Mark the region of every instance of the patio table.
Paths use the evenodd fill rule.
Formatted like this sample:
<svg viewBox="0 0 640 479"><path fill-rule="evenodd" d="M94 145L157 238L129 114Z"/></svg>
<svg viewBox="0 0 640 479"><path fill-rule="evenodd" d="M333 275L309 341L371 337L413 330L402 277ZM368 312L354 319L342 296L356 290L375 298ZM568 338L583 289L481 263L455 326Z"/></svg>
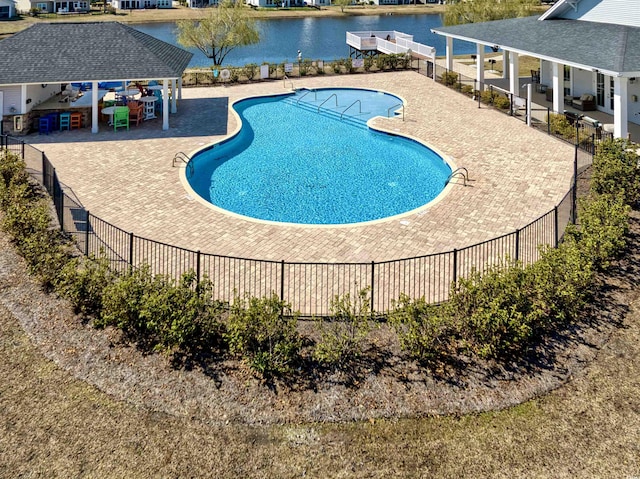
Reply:
<svg viewBox="0 0 640 479"><path fill-rule="evenodd" d="M147 120L156 118L155 113L155 103L158 99L154 96L145 96L140 98L140 101L144 103L144 120Z"/></svg>
<svg viewBox="0 0 640 479"><path fill-rule="evenodd" d="M117 106L110 106L102 109L101 112L102 114L110 116L109 117L108 123L111 127L113 124L113 117L116 107Z"/></svg>

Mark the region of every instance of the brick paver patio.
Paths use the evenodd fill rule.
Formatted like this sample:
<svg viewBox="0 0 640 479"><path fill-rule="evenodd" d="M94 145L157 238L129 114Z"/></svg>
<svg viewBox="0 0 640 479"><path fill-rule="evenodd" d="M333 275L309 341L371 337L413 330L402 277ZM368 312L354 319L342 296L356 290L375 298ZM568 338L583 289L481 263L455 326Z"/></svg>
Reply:
<svg viewBox="0 0 640 479"><path fill-rule="evenodd" d="M405 120L378 118L373 121L374 126L422 140L450 158L456 165L468 168L472 182L467 186L452 184L438 202L423 210L403 217L359 226L315 227L268 224L240 218L216 211L189 196L180 179L180 168L172 168L172 159L177 151L189 153L202 146L223 139L235 131L239 125L229 106L236 99L259 94L279 94L287 91L281 81L222 87L184 89L177 113L170 116L170 130L161 131L161 120L152 120L130 130L116 132L101 123L101 132L93 135L89 129L26 137L27 142L44 151L56 168L60 180L71 188L91 213L136 235L203 252L271 260L335 262L359 262L380 261L446 251L480 242L521 228L555 206L569 189L572 172L573 148L534 130L504 114L486 108L478 109L476 103L415 72L395 72L292 79L295 87L362 87L385 90L406 99Z"/></svg>

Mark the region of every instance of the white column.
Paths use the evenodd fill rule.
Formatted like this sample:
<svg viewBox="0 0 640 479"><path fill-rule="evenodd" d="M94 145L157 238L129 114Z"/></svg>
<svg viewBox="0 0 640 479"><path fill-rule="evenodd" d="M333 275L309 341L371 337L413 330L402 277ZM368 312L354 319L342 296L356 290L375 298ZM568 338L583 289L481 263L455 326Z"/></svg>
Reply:
<svg viewBox="0 0 640 479"><path fill-rule="evenodd" d="M182 87L183 83L182 76L178 79L178 99L182 100Z"/></svg>
<svg viewBox="0 0 640 479"><path fill-rule="evenodd" d="M624 77L614 77L614 136L617 138L622 138L626 139L628 135L628 105L627 101L628 93L628 78Z"/></svg>
<svg viewBox="0 0 640 479"><path fill-rule="evenodd" d="M515 52L511 52L508 56L509 60L508 64L510 85L510 91L512 94L520 96L519 93L519 55Z"/></svg>
<svg viewBox="0 0 640 479"><path fill-rule="evenodd" d="M98 104L99 100L98 95L98 81L93 81L91 85L92 103L92 108L91 131L93 133L99 133L99 108Z"/></svg>
<svg viewBox="0 0 640 479"><path fill-rule="evenodd" d="M553 100L553 106L552 108L555 113L560 113L563 111L564 97L563 90L564 92L563 83L563 71L561 76L560 68L562 66L556 62L551 62L552 68L552 78Z"/></svg>
<svg viewBox="0 0 640 479"><path fill-rule="evenodd" d="M162 97L163 105L162 109L163 115L163 121L162 130L169 130L169 112L168 89L168 79L165 78L163 81L163 99Z"/></svg>
<svg viewBox="0 0 640 479"><path fill-rule="evenodd" d="M171 96L171 113L176 113L177 111L177 104L176 79L172 79L171 82L172 82L171 91L172 95Z"/></svg>
<svg viewBox="0 0 640 479"><path fill-rule="evenodd" d="M509 51L505 50L503 50L503 78L513 78L509 69L508 66L510 63L510 57L512 56ZM514 55L516 55L515 52Z"/></svg>
<svg viewBox="0 0 640 479"><path fill-rule="evenodd" d="M447 70L453 70L453 38L451 37L446 37L446 66Z"/></svg>
<svg viewBox="0 0 640 479"><path fill-rule="evenodd" d="M483 82L485 78L484 75L485 48L485 46L477 43L476 48L476 79L478 83L478 89Z"/></svg>
<svg viewBox="0 0 640 479"><path fill-rule="evenodd" d="M21 88L21 98L20 113L23 114L27 113L27 102L26 104L27 96L27 85L22 83ZM3 112L0 112L0 117L2 113Z"/></svg>

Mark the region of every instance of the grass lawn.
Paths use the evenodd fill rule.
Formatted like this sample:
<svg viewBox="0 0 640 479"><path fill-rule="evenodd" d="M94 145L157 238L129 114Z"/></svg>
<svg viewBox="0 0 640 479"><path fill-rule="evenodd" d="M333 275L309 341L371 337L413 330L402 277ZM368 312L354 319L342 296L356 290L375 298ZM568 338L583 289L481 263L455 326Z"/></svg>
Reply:
<svg viewBox="0 0 640 479"><path fill-rule="evenodd" d="M622 328L617 329L592 363L564 386L546 396L504 411L458 417L434 417L341 424L309 424L253 427L237 425L214 426L189 417L178 417L140 408L107 395L68 374L42 355L7 309L5 302L0 304L0 477L214 477L219 478L272 477L475 477L610 477L627 478L640 476L640 320L637 291L631 291L631 306ZM0 284L5 291L14 287L11 277Z"/></svg>

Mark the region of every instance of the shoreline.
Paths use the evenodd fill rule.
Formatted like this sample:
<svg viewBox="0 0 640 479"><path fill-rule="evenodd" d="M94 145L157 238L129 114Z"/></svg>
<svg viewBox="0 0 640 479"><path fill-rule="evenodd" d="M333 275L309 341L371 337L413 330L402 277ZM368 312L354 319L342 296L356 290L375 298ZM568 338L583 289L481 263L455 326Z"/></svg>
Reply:
<svg viewBox="0 0 640 479"><path fill-rule="evenodd" d="M170 9L129 10L118 10L116 14L105 14L95 11L85 15L54 15L38 17L25 16L18 20L8 20L0 22L0 39L18 32L34 23L43 22L90 22L115 21L134 24L145 23L172 22L182 20L196 20L205 16L208 9L193 9L186 7L174 7ZM312 8L288 9L264 9L250 11L254 19L265 19L360 16L385 15L416 15L443 14L446 10L447 5L433 4L419 4L417 5L355 5L346 7L343 14L338 6L321 7L320 11ZM544 12L547 8L541 7L540 13Z"/></svg>
<svg viewBox="0 0 640 479"><path fill-rule="evenodd" d="M0 22L0 39L18 32L34 23L43 22L91 22L114 21L133 24L140 23L148 23L171 22L183 20L196 20L207 15L208 9L193 9L186 7L174 7L170 9L127 10L118 10L116 14L105 14L95 11L85 15L66 15L62 16L51 14L45 16L35 17L25 16L18 20L12 20ZM318 10L311 8L277 9L278 8L269 9L251 10L251 16L256 19L274 19L289 18L322 17L364 16L373 15L417 15L440 14L444 13L447 5L429 4L427 5L386 5L382 6L372 5L346 7L343 14L338 6L328 6Z"/></svg>

